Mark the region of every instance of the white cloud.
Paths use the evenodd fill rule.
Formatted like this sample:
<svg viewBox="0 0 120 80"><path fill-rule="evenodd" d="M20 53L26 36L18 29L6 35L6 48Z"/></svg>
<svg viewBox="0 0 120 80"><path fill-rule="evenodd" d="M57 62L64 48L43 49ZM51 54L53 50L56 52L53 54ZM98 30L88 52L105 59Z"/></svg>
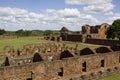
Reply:
<svg viewBox="0 0 120 80"><path fill-rule="evenodd" d="M100 4L109 3L113 1L111 0L65 0L65 3L68 4L76 5L80 5L93 4Z"/></svg>
<svg viewBox="0 0 120 80"><path fill-rule="evenodd" d="M106 22L107 23L111 25L112 24L114 20L119 19L120 19L120 13L114 13L114 14L110 16L105 19L100 21L102 23Z"/></svg>
<svg viewBox="0 0 120 80"><path fill-rule="evenodd" d="M107 12L113 9L114 7L114 5L110 3L106 3L108 4L103 4L97 5L99 4L91 5L90 5L86 7L84 7L84 11L88 12L89 13L102 13Z"/></svg>
<svg viewBox="0 0 120 80"><path fill-rule="evenodd" d="M110 15L114 15L114 14L111 10L110 12L105 13L105 15L112 16Z"/></svg>
<svg viewBox="0 0 120 80"><path fill-rule="evenodd" d="M0 7L0 24L1 24L0 28L3 28L9 30L26 29L31 29L29 30L36 29L43 29L41 30L50 29L55 29L59 30L62 26L66 26L67 27L71 30L80 30L80 29L82 25L87 23L90 24L97 24L99 22L96 18L91 15L84 14L80 13L80 11L76 8L66 8L62 10L49 9L45 10L45 12L41 14L40 12L40 14L32 12L27 11L27 10L16 8L4 7Z"/></svg>
<svg viewBox="0 0 120 80"><path fill-rule="evenodd" d="M76 5L83 5L86 7L83 7L83 10L88 13L102 13L110 11L114 8L114 5L112 4L112 0L65 0L66 5L67 4Z"/></svg>
<svg viewBox="0 0 120 80"><path fill-rule="evenodd" d="M111 22L117 19L120 19L120 13L118 13L114 14L111 18L110 16L107 20L110 22Z"/></svg>

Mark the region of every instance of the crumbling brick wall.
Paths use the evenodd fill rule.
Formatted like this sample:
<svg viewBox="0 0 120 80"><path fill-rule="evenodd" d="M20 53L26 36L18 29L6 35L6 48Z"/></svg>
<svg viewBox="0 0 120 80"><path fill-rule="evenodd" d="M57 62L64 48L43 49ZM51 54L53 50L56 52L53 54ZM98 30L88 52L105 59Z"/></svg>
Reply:
<svg viewBox="0 0 120 80"><path fill-rule="evenodd" d="M79 56L75 57L66 58L61 60L51 61L45 61L39 62L17 66L1 67L0 70L0 80L26 80L26 75L28 72L32 72L32 79L35 80L51 80L55 79L60 80L69 80L73 77L77 76L88 75L96 72L97 74L97 76L99 76L99 72L103 71L103 73L106 72L106 75L108 70L114 67L119 67L120 61L120 56L119 52L110 52L108 53L101 54L95 53L95 54Z"/></svg>

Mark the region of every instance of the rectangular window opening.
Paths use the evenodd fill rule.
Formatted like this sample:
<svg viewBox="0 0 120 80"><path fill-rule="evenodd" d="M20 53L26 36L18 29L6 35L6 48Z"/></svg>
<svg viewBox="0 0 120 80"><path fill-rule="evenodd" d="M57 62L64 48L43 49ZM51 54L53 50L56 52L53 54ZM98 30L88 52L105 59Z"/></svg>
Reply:
<svg viewBox="0 0 120 80"><path fill-rule="evenodd" d="M82 62L82 71L85 72L87 71L87 66L85 61L83 64Z"/></svg>
<svg viewBox="0 0 120 80"><path fill-rule="evenodd" d="M61 76L62 78L63 74L63 67L59 69L58 76Z"/></svg>
<svg viewBox="0 0 120 80"><path fill-rule="evenodd" d="M101 60L101 67L102 67L106 66L105 65L104 66L105 62L104 60Z"/></svg>

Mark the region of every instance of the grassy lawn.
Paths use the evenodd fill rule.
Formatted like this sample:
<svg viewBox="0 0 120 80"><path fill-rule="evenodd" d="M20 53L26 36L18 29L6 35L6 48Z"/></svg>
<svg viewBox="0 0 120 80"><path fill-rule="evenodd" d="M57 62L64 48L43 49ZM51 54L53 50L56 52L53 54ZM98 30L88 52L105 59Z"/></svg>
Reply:
<svg viewBox="0 0 120 80"><path fill-rule="evenodd" d="M98 79L101 80L120 80L120 73L116 73L114 74L113 74L104 78Z"/></svg>
<svg viewBox="0 0 120 80"><path fill-rule="evenodd" d="M6 46L14 46L15 49L19 49L18 48L20 49L24 46L22 45L28 44L41 43L46 42L42 40L38 40L38 37L19 37L21 38L13 39L4 39L0 40L0 52L4 50L2 49Z"/></svg>

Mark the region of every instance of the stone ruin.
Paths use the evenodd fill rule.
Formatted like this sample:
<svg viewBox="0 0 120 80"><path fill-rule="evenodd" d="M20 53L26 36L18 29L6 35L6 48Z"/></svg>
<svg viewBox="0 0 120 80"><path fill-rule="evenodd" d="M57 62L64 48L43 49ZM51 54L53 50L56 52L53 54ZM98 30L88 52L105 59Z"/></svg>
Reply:
<svg viewBox="0 0 120 80"><path fill-rule="evenodd" d="M105 47L105 46L97 48L93 50L89 48L87 48L80 50L77 49L78 45L77 43L75 48L74 48L67 46L65 45L67 44L56 44L46 43L48 44L42 43L44 44L39 44L35 45L32 44L24 45L24 50L23 48L21 52L20 50L20 54L19 56L23 55L27 55L29 51L30 53L28 54L32 54L32 57L28 59L18 59L14 60L16 64L12 64L10 59L7 56L5 59L5 65L1 66L0 69L0 80L96 80L100 78L116 72L119 72L120 68L120 46ZM30 78L26 77L29 73L29 77ZM27 61L31 60L30 61L30 62ZM18 64L17 62L18 60Z"/></svg>
<svg viewBox="0 0 120 80"><path fill-rule="evenodd" d="M106 37L105 32L109 26L107 23L102 23L104 24L93 26L87 25L87 24L83 26L82 27L82 34L87 35L88 38L92 38L101 39L105 39Z"/></svg>
<svg viewBox="0 0 120 80"><path fill-rule="evenodd" d="M66 46L66 44L59 43L55 44L57 43L42 43L40 44L28 44L24 45L22 49L21 50L19 49L15 50L13 46L5 46L3 50L4 50L4 52L0 54L3 56L0 56L0 57L4 57L5 59L6 55L10 60L10 64L13 65L18 65L27 63L31 63L34 58L32 58L36 55L34 54L36 53L40 53L40 56L37 57L42 57L41 59L41 61L43 57L44 61L48 61L49 59L49 61L53 60L57 60L60 59L60 55L59 54L66 50L67 51L68 49L71 53L72 51L72 53L77 51L77 46L75 48ZM18 59L15 58L19 57L23 57L21 56L28 56L28 58ZM2 66L6 65L4 64L6 63L2 64ZM77 45L79 44L75 44ZM3 54L5 55L2 55ZM36 54L37 55L39 54Z"/></svg>
<svg viewBox="0 0 120 80"><path fill-rule="evenodd" d="M94 26L87 25L87 24L82 26L82 30L80 34L66 33L61 33L61 35L59 36L47 36L43 38L46 40L55 41L59 41L59 42L63 41L67 41L80 42L86 42L90 43L89 38L91 41L91 43L93 39L101 39L99 40L103 39L101 40L105 39L106 41L106 36L105 31L108 29L109 25L110 24L104 23L103 24ZM97 42L97 41L98 40L94 41Z"/></svg>

